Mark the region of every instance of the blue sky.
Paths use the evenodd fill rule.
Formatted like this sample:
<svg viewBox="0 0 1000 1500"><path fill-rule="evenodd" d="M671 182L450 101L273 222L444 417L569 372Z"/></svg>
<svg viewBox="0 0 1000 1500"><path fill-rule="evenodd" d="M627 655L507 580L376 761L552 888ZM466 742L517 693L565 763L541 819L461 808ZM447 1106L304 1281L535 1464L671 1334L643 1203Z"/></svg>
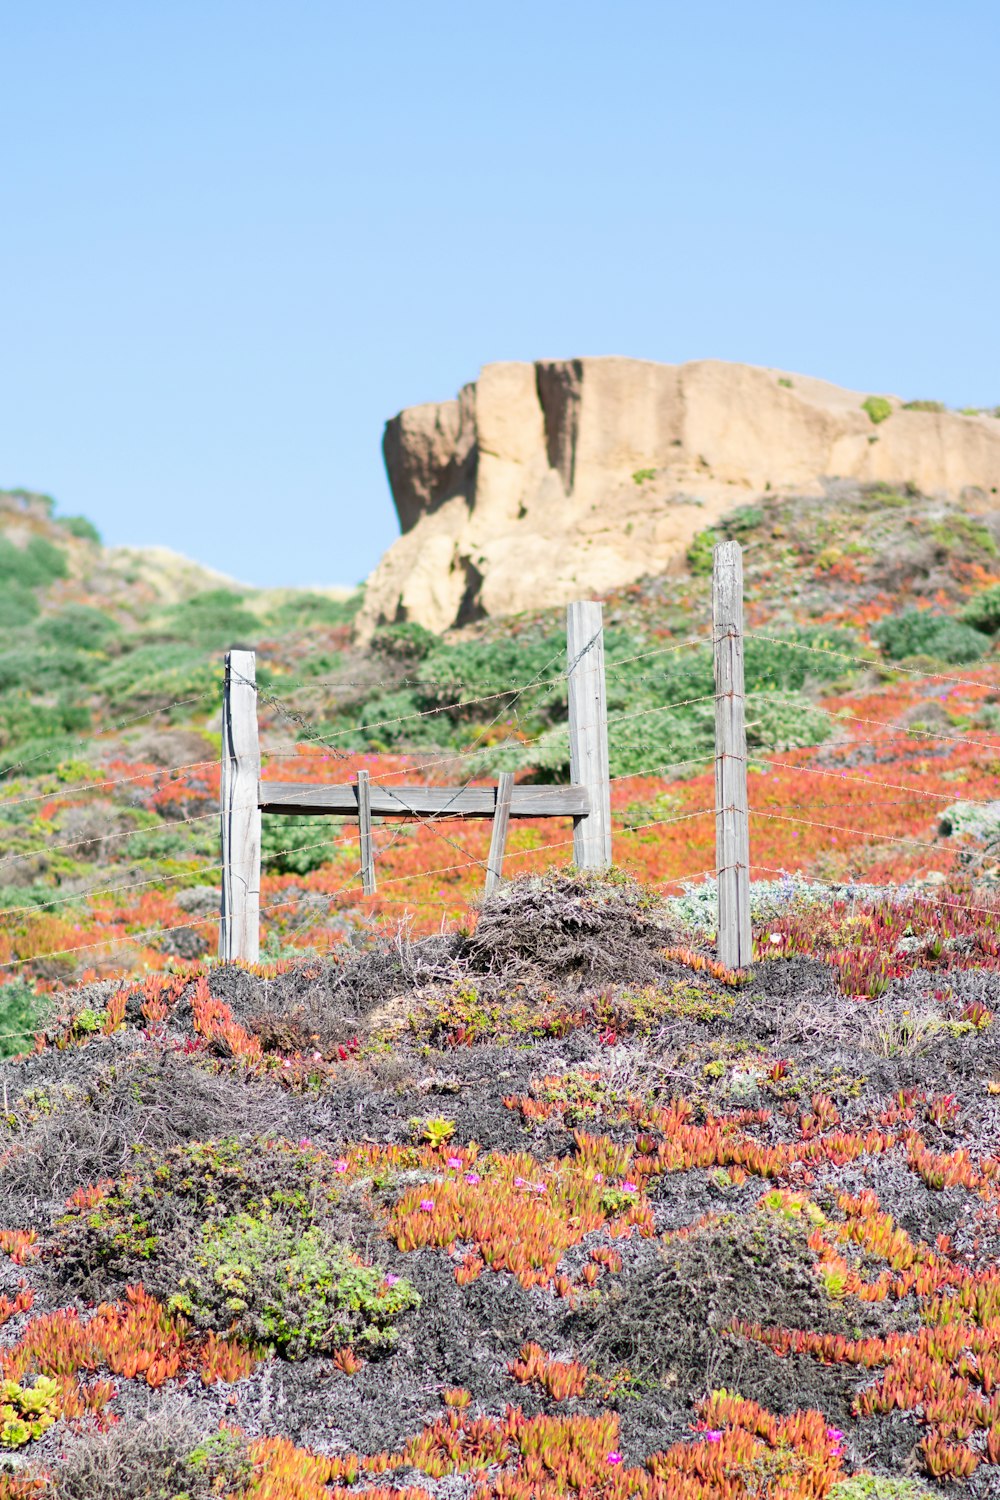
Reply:
<svg viewBox="0 0 1000 1500"><path fill-rule="evenodd" d="M1000 402L999 7L994 3L663 0L476 1L240 0L0 1L0 484L50 491L64 512L89 514L109 542L164 543L254 584L351 583L366 575L397 530L379 453L383 421L405 404L449 397L488 360L616 353L672 361L709 356L787 367L864 389L975 405Z"/></svg>

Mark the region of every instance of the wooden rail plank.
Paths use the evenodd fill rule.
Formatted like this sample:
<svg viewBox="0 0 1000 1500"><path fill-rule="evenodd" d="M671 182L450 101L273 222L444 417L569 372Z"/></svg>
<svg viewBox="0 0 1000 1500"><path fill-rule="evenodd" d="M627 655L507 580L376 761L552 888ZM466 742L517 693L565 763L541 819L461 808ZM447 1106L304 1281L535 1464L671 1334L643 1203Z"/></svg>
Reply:
<svg viewBox="0 0 1000 1500"><path fill-rule="evenodd" d="M259 955L259 907L261 856L261 816L255 797L260 771L254 652L234 650L226 654L223 705L221 775L221 846L222 886L218 956L224 961L258 962Z"/></svg>
<svg viewBox="0 0 1000 1500"><path fill-rule="evenodd" d="M749 827L743 643L743 580L742 549L736 541L723 541L714 548L713 591L713 624L716 703L716 853L718 896L718 958L726 967L740 971L752 962L749 869Z"/></svg>
<svg viewBox="0 0 1000 1500"><path fill-rule="evenodd" d="M373 783L370 787L371 812L374 816L408 819L428 817L493 818L496 808L496 791L494 787L381 786ZM261 812L295 815L332 814L355 820L358 816L357 786L352 783L319 785L260 781L258 793L259 808ZM510 816L517 818L561 816L586 817L591 808L587 787L530 785L512 787Z"/></svg>
<svg viewBox="0 0 1000 1500"><path fill-rule="evenodd" d="M500 774L496 794L496 800L485 886L485 893L488 897L497 889L501 882L510 818L514 781L512 773L505 772Z"/></svg>

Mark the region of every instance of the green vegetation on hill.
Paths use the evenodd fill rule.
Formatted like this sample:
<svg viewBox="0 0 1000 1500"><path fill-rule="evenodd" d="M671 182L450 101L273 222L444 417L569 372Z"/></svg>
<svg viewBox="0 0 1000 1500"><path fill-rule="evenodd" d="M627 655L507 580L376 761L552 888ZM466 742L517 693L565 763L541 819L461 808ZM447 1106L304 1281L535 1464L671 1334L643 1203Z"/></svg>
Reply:
<svg viewBox="0 0 1000 1500"><path fill-rule="evenodd" d="M51 926L78 911L90 915L86 892L105 885L191 898L192 930L162 941L170 957L196 957L208 948L217 900L198 891L217 882L216 785L223 658L227 646L256 647L265 772L277 776L303 741L323 758L321 776L344 780L340 755L412 754L418 766L458 757L446 774L463 778L513 769L525 780L569 779L564 611L556 608L511 619L485 620L441 638L412 621L385 625L363 646L351 634L361 594L339 599L308 591L259 591L205 582L194 566L157 584L154 563L118 562L78 526L63 527L46 500L0 494L0 621L6 618L0 657L0 775L9 791L0 806L0 901L15 912L35 909L48 934L14 948L16 954L75 948L72 928ZM910 488L879 485L835 489L826 497L771 496L736 508L694 539L687 573L642 580L609 597L604 608L611 775L696 775L712 763L714 688L710 627L711 552L720 537L737 537L744 548L748 628L745 649L748 745L760 758L822 743L839 731L835 711L819 700L872 685L872 668L889 681L896 662L916 673L976 666L991 659L1000 627L996 518L933 502ZM331 819L264 819L263 851L267 876L307 884L345 857L343 831ZM28 962L31 979L82 971L86 958ZM132 925L184 926L175 906L162 918L154 905ZM652 802L627 817L640 826L673 810ZM997 709L985 703L975 724L988 730ZM160 783L136 776L142 769L166 771Z"/></svg>

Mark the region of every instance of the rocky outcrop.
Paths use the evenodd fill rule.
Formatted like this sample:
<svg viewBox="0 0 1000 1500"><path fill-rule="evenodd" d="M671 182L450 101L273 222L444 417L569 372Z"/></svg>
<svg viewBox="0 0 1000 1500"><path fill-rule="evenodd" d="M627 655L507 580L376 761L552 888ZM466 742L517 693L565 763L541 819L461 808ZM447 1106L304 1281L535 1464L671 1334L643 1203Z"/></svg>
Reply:
<svg viewBox="0 0 1000 1500"><path fill-rule="evenodd" d="M415 620L437 631L481 616L509 613L609 590L645 574L664 571L684 553L694 534L732 508L770 490L820 491L831 480L911 482L927 493L954 499L1000 486L1000 419L905 408L897 398L886 398L892 414L876 422L863 405L866 395L808 377L716 360L673 366L615 357L490 364L455 400L406 409L387 423L383 445L387 470L403 533L370 578L360 623L363 634L384 621Z"/></svg>

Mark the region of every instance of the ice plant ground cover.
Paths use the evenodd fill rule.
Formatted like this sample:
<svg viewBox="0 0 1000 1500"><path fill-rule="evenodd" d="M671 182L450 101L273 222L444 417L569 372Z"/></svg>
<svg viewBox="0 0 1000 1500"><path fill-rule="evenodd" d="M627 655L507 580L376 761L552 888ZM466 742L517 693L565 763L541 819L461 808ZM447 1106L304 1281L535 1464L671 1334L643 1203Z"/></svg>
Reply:
<svg viewBox="0 0 1000 1500"><path fill-rule="evenodd" d="M997 519L874 486L735 511L722 528L746 545L755 965L745 976L715 961L709 654L686 640L708 616L708 534L692 548L688 576L647 580L606 601L616 867L603 881L572 873L569 825L513 826L508 883L479 907L489 830L481 825L379 826L378 896L360 898L355 832L331 820L265 820L262 965L252 970L211 963L217 901L218 675L225 644L257 645L265 777L492 780L501 765L543 780L565 775L559 614L469 627L443 643L411 626L389 626L363 651L352 641L349 604L218 590L160 595L147 578L121 579L94 541L30 512L0 565L20 570L0 673L0 1055L0 1137L0 1496L381 1500L686 1500L1000 1493L1000 808Z"/></svg>
<svg viewBox="0 0 1000 1500"><path fill-rule="evenodd" d="M902 1496L944 1482L989 1496L1000 1472L1000 1030L994 1016L1000 902L983 894L982 923L948 959L900 935L931 928L928 903L838 902L760 929L761 957L748 976L721 971L698 928L652 889L617 871L604 881L551 872L508 884L483 908L475 933L377 941L365 949L251 969L197 964L65 990L32 1051L3 1065L0 1357L5 1463L0 1495L441 1496L852 1496L868 1473ZM825 927L903 948L881 993L851 989L814 934Z"/></svg>

